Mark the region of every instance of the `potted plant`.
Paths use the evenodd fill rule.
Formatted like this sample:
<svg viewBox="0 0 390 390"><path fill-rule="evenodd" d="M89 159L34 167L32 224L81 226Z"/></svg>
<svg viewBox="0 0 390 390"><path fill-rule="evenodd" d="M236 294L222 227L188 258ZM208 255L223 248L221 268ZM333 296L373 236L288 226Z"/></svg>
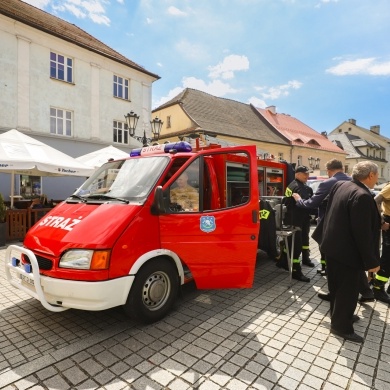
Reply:
<svg viewBox="0 0 390 390"><path fill-rule="evenodd" d="M0 192L0 247L1 247L5 246L6 238L6 206L2 195Z"/></svg>

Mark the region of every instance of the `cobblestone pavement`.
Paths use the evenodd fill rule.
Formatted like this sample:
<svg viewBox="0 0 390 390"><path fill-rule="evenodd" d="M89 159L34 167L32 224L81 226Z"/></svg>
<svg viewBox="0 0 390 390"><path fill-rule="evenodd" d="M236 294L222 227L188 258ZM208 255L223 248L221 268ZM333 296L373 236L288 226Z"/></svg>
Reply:
<svg viewBox="0 0 390 390"><path fill-rule="evenodd" d="M321 289L326 290L326 279L317 274L315 269L304 267L304 273L311 278L310 284L294 281L290 289L288 273L278 268L260 252L253 289L197 290L191 285L186 286L174 310L162 321L145 327L128 319L119 308L98 312L90 312L71 310L59 313L52 313L43 308L39 302L10 287L4 276L4 248L0 250L0 389L132 389L143 390L166 389L178 390L193 389L205 390L224 389L352 389L390 389L390 317L388 305L378 302L358 305L357 312L362 319L354 325L356 332L366 337L362 346L329 334L329 303L320 300L316 293ZM319 260L319 250L312 243L312 258Z"/></svg>

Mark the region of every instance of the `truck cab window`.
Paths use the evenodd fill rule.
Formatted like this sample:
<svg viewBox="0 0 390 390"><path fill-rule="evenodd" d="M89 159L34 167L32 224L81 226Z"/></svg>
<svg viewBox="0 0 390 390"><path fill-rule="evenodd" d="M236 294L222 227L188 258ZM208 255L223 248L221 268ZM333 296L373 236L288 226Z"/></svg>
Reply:
<svg viewBox="0 0 390 390"><path fill-rule="evenodd" d="M171 211L199 212L199 159L197 159L177 178L170 188L170 207Z"/></svg>

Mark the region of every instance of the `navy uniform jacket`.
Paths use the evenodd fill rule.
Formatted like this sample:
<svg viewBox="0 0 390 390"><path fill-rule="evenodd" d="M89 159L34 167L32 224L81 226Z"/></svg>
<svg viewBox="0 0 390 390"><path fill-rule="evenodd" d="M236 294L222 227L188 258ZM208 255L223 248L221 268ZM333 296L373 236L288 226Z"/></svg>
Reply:
<svg viewBox="0 0 390 390"><path fill-rule="evenodd" d="M286 197L288 201L286 204L287 206L287 210L285 218L285 224L290 225L301 227L304 220L308 218L311 210L307 210L297 207L294 198L292 197L292 193L298 193L302 199L309 199L313 195L313 191L311 187L295 178L288 186L286 190Z"/></svg>
<svg viewBox="0 0 390 390"><path fill-rule="evenodd" d="M314 209L318 208L319 213L318 216L321 219L325 213L326 207L326 203L325 199L328 195L334 184L338 181L350 181L351 177L342 172L337 172L335 175L328 179L327 179L320 183L314 195L310 198L306 200L302 199L297 201L296 205L301 208Z"/></svg>
<svg viewBox="0 0 390 390"><path fill-rule="evenodd" d="M339 262L347 266L364 270L375 268L380 265L379 246L381 218L375 202L369 189L362 182L353 180L351 181L340 181L334 185L330 193L328 204L325 215L323 219L323 225L322 240L320 248L328 257L333 258Z"/></svg>

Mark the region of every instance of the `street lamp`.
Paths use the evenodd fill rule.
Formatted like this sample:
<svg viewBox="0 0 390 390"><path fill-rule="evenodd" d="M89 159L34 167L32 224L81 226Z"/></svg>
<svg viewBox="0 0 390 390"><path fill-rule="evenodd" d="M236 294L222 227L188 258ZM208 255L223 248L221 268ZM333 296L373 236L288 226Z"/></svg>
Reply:
<svg viewBox="0 0 390 390"><path fill-rule="evenodd" d="M140 116L135 113L131 111L126 115L125 116L126 122L128 127L130 136L139 140L142 142L144 147L148 145L148 141L146 137L145 129L144 128L144 133L142 138L140 137L136 137L135 134L135 130Z"/></svg>
<svg viewBox="0 0 390 390"><path fill-rule="evenodd" d="M307 158L309 159L308 160L310 168L313 169L315 161L315 158L311 156Z"/></svg>
<svg viewBox="0 0 390 390"><path fill-rule="evenodd" d="M143 147L147 147L151 140L146 137L146 132L144 127L143 133L143 137L137 136L135 134L135 130L139 119L139 115L138 115L131 110L125 117L130 136L142 142ZM150 121L152 129L153 137L154 140L158 140L161 130L163 123L157 116L156 118Z"/></svg>
<svg viewBox="0 0 390 390"><path fill-rule="evenodd" d="M156 116L152 121L150 121L152 129L153 137L156 142L159 138L159 137L163 123L163 121Z"/></svg>
<svg viewBox="0 0 390 390"><path fill-rule="evenodd" d="M128 127L129 133L131 137L134 137L137 124L138 123L139 115L138 115L132 111L131 111L126 115L125 116L126 122Z"/></svg>

